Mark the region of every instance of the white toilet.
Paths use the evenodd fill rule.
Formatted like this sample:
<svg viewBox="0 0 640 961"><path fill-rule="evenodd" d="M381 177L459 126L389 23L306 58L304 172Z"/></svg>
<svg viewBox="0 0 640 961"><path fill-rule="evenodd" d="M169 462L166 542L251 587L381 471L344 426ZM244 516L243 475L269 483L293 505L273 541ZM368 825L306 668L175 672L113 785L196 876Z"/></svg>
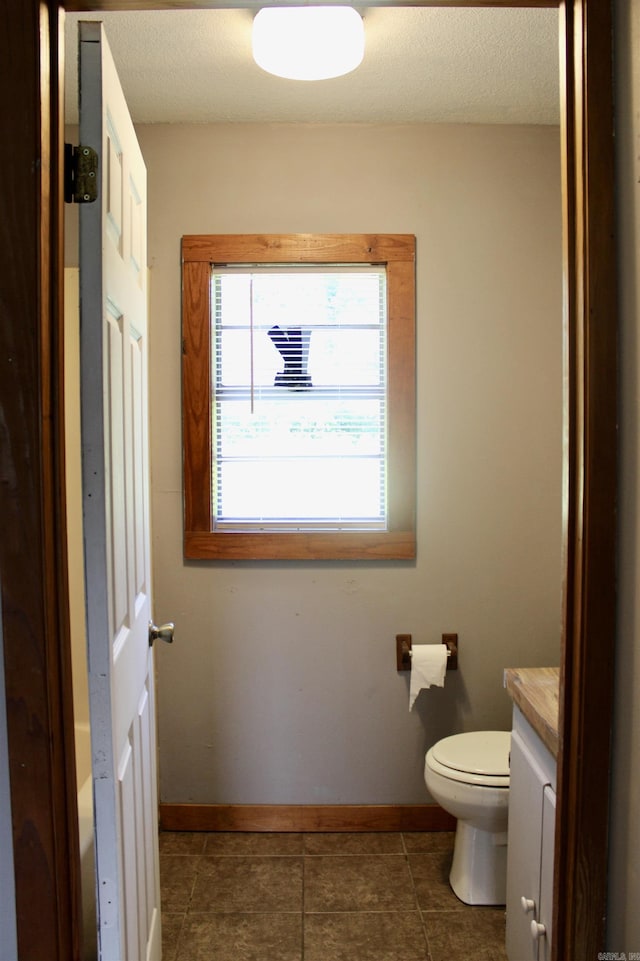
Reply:
<svg viewBox="0 0 640 961"><path fill-rule="evenodd" d="M432 797L444 809L458 819L453 860L449 878L452 889L460 900L470 905L503 905L506 901L506 867L509 779L510 731L481 731L454 735L440 740L427 752L425 766L425 782Z"/></svg>

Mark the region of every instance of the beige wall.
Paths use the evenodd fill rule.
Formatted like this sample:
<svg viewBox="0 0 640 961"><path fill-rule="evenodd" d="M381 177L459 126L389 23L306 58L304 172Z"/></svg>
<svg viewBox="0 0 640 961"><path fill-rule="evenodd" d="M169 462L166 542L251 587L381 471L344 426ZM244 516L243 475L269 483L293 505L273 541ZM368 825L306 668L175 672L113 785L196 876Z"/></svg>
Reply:
<svg viewBox="0 0 640 961"><path fill-rule="evenodd" d="M151 299L150 380L153 558L156 619L176 621L176 644L158 651L161 796L164 801L251 803L411 803L428 800L422 774L425 750L439 737L463 730L510 726L510 702L502 687L503 667L558 664L561 602L561 250L559 142L555 127L229 125L210 126L144 126L137 129L149 172ZM416 563L229 563L183 562L180 409L180 237L191 232L406 232L417 234L418 497L418 555ZM408 713L408 676L395 673L394 635L411 632L415 643L437 642L443 631L460 633L460 668L443 689L423 693L412 713Z"/></svg>
<svg viewBox="0 0 640 961"><path fill-rule="evenodd" d="M640 603L639 576L640 534L640 451L638 435L640 351L639 324L640 288L640 208L638 154L640 103L640 7L635 0L616 0L617 172L620 315L620 370L621 384L619 540L619 593L611 814L611 835L609 909L607 947L613 952L640 952L640 821L638 814L640 807Z"/></svg>

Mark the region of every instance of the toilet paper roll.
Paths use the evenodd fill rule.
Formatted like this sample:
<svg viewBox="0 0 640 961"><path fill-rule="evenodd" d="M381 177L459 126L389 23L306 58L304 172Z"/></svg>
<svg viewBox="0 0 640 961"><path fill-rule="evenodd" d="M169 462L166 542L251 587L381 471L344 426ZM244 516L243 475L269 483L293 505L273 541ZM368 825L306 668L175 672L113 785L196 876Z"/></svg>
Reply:
<svg viewBox="0 0 640 961"><path fill-rule="evenodd" d="M445 644L423 644L412 647L411 669L409 699L409 710L411 710L420 691L433 685L443 687L445 678L447 659L447 648Z"/></svg>

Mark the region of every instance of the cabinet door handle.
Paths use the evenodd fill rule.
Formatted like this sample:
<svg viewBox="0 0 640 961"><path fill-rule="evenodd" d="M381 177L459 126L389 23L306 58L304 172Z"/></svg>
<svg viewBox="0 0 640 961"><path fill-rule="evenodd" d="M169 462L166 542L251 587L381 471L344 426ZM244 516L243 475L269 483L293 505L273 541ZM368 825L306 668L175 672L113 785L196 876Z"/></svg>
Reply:
<svg viewBox="0 0 640 961"><path fill-rule="evenodd" d="M531 936L534 941L537 941L542 938L546 936L546 929L545 925L534 920L532 920L531 925Z"/></svg>
<svg viewBox="0 0 640 961"><path fill-rule="evenodd" d="M521 907L524 913L526 914L534 912L536 907L535 900L522 896L520 900Z"/></svg>

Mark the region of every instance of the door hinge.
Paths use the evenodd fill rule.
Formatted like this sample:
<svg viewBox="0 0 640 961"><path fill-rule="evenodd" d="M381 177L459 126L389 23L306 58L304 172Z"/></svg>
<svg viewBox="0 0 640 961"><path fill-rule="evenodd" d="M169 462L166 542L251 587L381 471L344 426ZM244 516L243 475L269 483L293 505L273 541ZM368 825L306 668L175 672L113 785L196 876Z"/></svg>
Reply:
<svg viewBox="0 0 640 961"><path fill-rule="evenodd" d="M66 203L90 203L96 201L98 194L98 154L93 148L83 145L75 146L65 143L65 159L64 198Z"/></svg>

